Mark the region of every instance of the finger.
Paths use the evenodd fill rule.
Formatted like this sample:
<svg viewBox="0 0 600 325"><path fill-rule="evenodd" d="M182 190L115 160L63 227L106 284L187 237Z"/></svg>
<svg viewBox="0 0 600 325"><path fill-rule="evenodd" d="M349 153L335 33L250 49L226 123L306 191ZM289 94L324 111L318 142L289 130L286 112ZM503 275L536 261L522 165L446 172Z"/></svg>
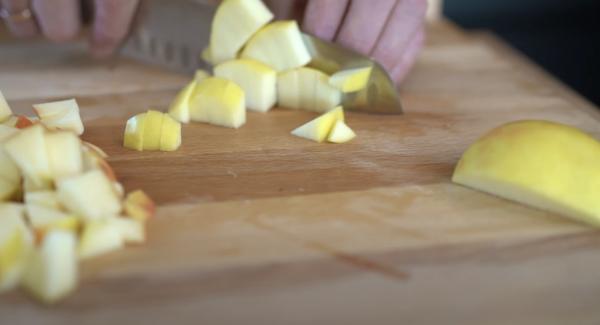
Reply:
<svg viewBox="0 0 600 325"><path fill-rule="evenodd" d="M117 49L127 36L139 2L138 0L95 0L95 10L91 48L92 54L97 57L105 57L111 55Z"/></svg>
<svg viewBox="0 0 600 325"><path fill-rule="evenodd" d="M349 0L337 0L333 1L313 0L309 0L304 15L303 28L306 32L325 40L330 41L334 39L345 14Z"/></svg>
<svg viewBox="0 0 600 325"><path fill-rule="evenodd" d="M76 37L80 30L81 25L80 18L80 2L77 0L56 0L52 1L42 0L32 0L32 8L36 15L39 27L44 35L49 39L58 42L62 42L70 40Z"/></svg>
<svg viewBox="0 0 600 325"><path fill-rule="evenodd" d="M28 0L0 0L0 8L6 13L15 17L4 18L4 20L8 28L12 35L23 38L35 36L38 32L38 28L33 16L28 17L19 16L18 14L23 12L28 9Z"/></svg>
<svg viewBox="0 0 600 325"><path fill-rule="evenodd" d="M394 68L406 49L409 43L423 26L427 9L427 0L399 0L391 15L381 36L374 49L371 53L371 56L381 63L389 72Z"/></svg>
<svg viewBox="0 0 600 325"><path fill-rule="evenodd" d="M379 0L375 1L361 0L355 0L351 2L349 10L345 18L340 31L336 39L340 44L364 54L369 54L376 43L384 27L388 17L397 0Z"/></svg>
<svg viewBox="0 0 600 325"><path fill-rule="evenodd" d="M414 65L423 46L425 41L425 31L423 27L422 29L417 32L409 42L406 47L399 61L397 62L395 67L391 70L391 74L396 83L399 84L406 79L406 78Z"/></svg>
<svg viewBox="0 0 600 325"><path fill-rule="evenodd" d="M288 19L292 19L300 21L302 17L301 13L303 12L306 6L307 0L270 0L265 2L274 15L276 20Z"/></svg>

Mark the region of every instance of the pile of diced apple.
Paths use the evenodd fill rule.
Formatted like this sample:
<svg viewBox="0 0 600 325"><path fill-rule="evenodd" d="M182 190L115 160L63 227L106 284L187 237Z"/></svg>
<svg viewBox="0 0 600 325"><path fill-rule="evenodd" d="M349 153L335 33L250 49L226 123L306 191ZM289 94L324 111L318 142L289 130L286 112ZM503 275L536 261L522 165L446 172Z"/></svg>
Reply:
<svg viewBox="0 0 600 325"><path fill-rule="evenodd" d="M122 248L125 243L140 243L144 241L146 220L154 214L154 203L141 191L132 192L125 197L122 185L118 182L113 171L106 161L106 154L99 148L78 138L84 131L76 101L72 100L34 105L39 118L14 117L5 99L0 92L0 292L8 291L20 285L42 302L53 303L68 295L77 285L78 261Z"/></svg>

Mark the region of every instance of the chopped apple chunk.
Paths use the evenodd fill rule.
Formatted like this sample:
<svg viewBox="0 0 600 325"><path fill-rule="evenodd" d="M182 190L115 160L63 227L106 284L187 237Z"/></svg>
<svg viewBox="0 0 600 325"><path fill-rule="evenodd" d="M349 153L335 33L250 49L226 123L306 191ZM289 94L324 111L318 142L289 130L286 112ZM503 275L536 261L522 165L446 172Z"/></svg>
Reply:
<svg viewBox="0 0 600 325"><path fill-rule="evenodd" d="M69 211L88 220L98 219L119 214L121 210L121 203L118 196L113 187L112 183L102 170L92 170L79 176L62 179L57 182L57 194L60 201Z"/></svg>
<svg viewBox="0 0 600 325"><path fill-rule="evenodd" d="M80 259L87 259L108 253L120 249L124 246L123 231L116 223L112 222L110 218L96 220L90 221L85 224L78 247L78 255Z"/></svg>
<svg viewBox="0 0 600 325"><path fill-rule="evenodd" d="M193 80L185 87L178 93L174 100L171 104L168 112L174 119L182 123L190 123L189 103L190 97L193 91L197 85L197 81Z"/></svg>
<svg viewBox="0 0 600 325"><path fill-rule="evenodd" d="M6 126L7 125L0 124L0 143L1 143L8 139L18 132L18 129L14 127Z"/></svg>
<svg viewBox="0 0 600 325"><path fill-rule="evenodd" d="M154 215L156 208L155 204L152 200L146 193L141 190L136 190L128 194L124 202L124 210L127 216L136 219L140 220L144 222Z"/></svg>
<svg viewBox="0 0 600 325"><path fill-rule="evenodd" d="M322 72L311 68L299 68L280 73L278 80L278 100L279 106L295 109L301 109L318 112L327 112L341 103L341 92L337 89L331 86L328 81L329 77Z"/></svg>
<svg viewBox="0 0 600 325"><path fill-rule="evenodd" d="M343 121L343 107L338 107L328 112L309 122L292 131L293 135L318 142L324 142L328 137L332 129L337 121Z"/></svg>
<svg viewBox="0 0 600 325"><path fill-rule="evenodd" d="M0 293L13 289L18 285L32 244L32 237L25 223L23 215L23 207L18 204L1 203L0 206Z"/></svg>
<svg viewBox="0 0 600 325"><path fill-rule="evenodd" d="M340 71L332 75L329 80L329 83L333 86L345 93L350 93L360 91L366 87L370 78L372 70L372 67L366 67L362 68L357 68Z"/></svg>
<svg viewBox="0 0 600 325"><path fill-rule="evenodd" d="M52 174L55 179L78 175L83 171L82 150L81 140L74 133L61 131L63 132L51 132L46 134L45 138L46 148L48 156L49 166Z"/></svg>
<svg viewBox="0 0 600 325"><path fill-rule="evenodd" d="M160 141L160 151L176 151L181 145L181 124L177 121L167 114L163 114L163 118Z"/></svg>
<svg viewBox="0 0 600 325"><path fill-rule="evenodd" d="M79 135L83 134L84 130L84 127L81 119L79 107L75 99L67 100L34 105L34 109L39 117L41 122L48 128L51 130L60 130L71 131Z"/></svg>
<svg viewBox="0 0 600 325"><path fill-rule="evenodd" d="M139 114L131 118L127 122L126 127L124 135L124 147L134 150L141 151L144 149L144 138L146 122L146 115L144 112L143 114Z"/></svg>
<svg viewBox="0 0 600 325"><path fill-rule="evenodd" d="M12 159L24 174L35 184L41 187L46 184L51 183L52 177L47 153L44 128L40 125L36 125L22 130L4 143L5 151Z"/></svg>
<svg viewBox="0 0 600 325"><path fill-rule="evenodd" d="M246 121L245 95L243 90L234 82L222 78L212 77L200 82L192 94L190 104L190 114L193 121L210 123L216 125L233 128L240 128Z"/></svg>
<svg viewBox="0 0 600 325"><path fill-rule="evenodd" d="M2 92L0 90L0 122L4 122L5 121L12 116L12 111L5 98Z"/></svg>
<svg viewBox="0 0 600 325"><path fill-rule="evenodd" d="M246 96L246 104L248 109L261 112L266 112L274 106L277 100L276 88L277 80L277 74L275 70L260 62L249 59L238 59L223 63L215 67L215 76L230 80L239 85L243 90Z"/></svg>

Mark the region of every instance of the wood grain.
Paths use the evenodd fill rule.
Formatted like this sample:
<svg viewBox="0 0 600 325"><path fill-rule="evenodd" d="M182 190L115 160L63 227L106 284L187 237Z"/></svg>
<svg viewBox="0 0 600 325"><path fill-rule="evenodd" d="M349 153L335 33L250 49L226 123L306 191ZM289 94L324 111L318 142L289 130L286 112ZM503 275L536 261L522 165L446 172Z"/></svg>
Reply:
<svg viewBox="0 0 600 325"><path fill-rule="evenodd" d="M0 43L0 85L17 111L27 113L32 103L52 98L77 95L86 123L86 139L103 147L111 155L110 161L128 189L145 188L161 205L156 218L149 225L149 242L84 264L81 290L53 309L38 306L19 291L0 297L0 324L128 323L291 324L399 324L508 324L597 324L600 317L596 302L600 291L600 240L597 231L558 216L519 205L449 183L454 164L470 143L492 127L517 119L545 119L576 125L600 138L600 115L594 108L522 58L488 38L470 36L443 21L429 26L429 41L413 74L401 90L406 115L390 117L348 113L348 122L359 134L355 142L344 145L317 144L290 136L288 131L313 117L312 113L279 110L266 114L250 113L245 128L231 130L200 124L184 126L184 146L176 153L136 153L120 147L124 121L133 114L152 108L165 109L185 77L126 61L117 61L110 67L83 58L81 45L61 49L45 44Z"/></svg>

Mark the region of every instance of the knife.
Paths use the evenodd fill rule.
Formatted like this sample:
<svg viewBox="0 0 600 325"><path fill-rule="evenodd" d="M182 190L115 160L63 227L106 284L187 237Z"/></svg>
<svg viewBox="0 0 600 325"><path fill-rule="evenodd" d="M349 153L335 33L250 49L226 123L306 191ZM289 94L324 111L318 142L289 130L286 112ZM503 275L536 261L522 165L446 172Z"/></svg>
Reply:
<svg viewBox="0 0 600 325"><path fill-rule="evenodd" d="M140 8L134 29L121 50L122 55L150 64L162 66L172 70L191 75L197 69L211 70L210 66L201 59L201 52L209 44L211 24L216 8L213 0L144 0ZM366 88L356 93L344 94L342 100L344 108L350 110L386 114L402 114L403 110L397 90L393 82L385 70L380 64L368 57L335 44L321 40L307 34L303 34L304 41L313 59L309 66L316 68L330 74L346 69L362 67L373 67L371 76Z"/></svg>

